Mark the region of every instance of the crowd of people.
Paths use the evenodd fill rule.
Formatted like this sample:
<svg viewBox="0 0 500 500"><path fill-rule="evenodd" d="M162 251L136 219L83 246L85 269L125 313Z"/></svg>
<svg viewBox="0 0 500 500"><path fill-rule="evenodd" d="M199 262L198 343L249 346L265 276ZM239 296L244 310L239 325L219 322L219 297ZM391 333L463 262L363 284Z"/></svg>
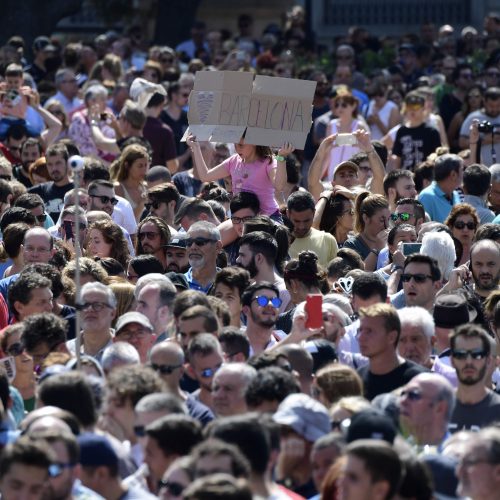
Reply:
<svg viewBox="0 0 500 500"><path fill-rule="evenodd" d="M481 28L422 25L420 33L378 38L360 27L336 38L333 53L315 44L301 7L293 7L283 19L255 37L251 14L238 17L238 33L210 28L196 20L189 39L176 47L152 46L141 29L106 33L92 40L62 42L56 37L37 36L28 62L23 38L12 36L0 50L0 471L0 499L219 500L271 499L371 500L452 498L497 499L500 482L500 192L500 14L490 13ZM198 71L238 71L317 81L312 107L313 121L303 152L286 142L277 148L246 143L244 134L236 144L201 142L188 129L188 100ZM67 160L81 156L84 168L74 171Z"/></svg>

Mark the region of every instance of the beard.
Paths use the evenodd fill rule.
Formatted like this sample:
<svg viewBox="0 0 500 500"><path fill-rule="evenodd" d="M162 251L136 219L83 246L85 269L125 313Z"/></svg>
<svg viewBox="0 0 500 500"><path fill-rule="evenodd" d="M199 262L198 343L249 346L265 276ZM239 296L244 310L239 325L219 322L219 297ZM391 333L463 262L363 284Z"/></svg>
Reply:
<svg viewBox="0 0 500 500"><path fill-rule="evenodd" d="M485 364L482 368L478 370L477 375L473 375L463 376L460 370L457 370L457 375L459 382L467 386L471 386L476 384L482 380L483 380L487 370L487 365ZM464 371L466 368L468 367L464 367Z"/></svg>
<svg viewBox="0 0 500 500"><path fill-rule="evenodd" d="M259 315L252 310L251 312L252 318L252 319L257 325L267 327L272 327L276 324L277 316L278 315L270 316L263 316Z"/></svg>
<svg viewBox="0 0 500 500"><path fill-rule="evenodd" d="M205 258L202 256L195 255L197 256L190 257L192 256L189 256L189 263L192 269L200 269L204 267L205 265Z"/></svg>
<svg viewBox="0 0 500 500"><path fill-rule="evenodd" d="M495 276L488 274L481 274L477 275L472 268L472 273L475 284L477 288L488 291L495 290L498 286L500 279L500 272Z"/></svg>
<svg viewBox="0 0 500 500"><path fill-rule="evenodd" d="M238 266L242 268L247 270L249 273L251 278L253 278L258 274L258 270L256 266L255 260L255 256L253 256L251 260L246 267L240 264Z"/></svg>

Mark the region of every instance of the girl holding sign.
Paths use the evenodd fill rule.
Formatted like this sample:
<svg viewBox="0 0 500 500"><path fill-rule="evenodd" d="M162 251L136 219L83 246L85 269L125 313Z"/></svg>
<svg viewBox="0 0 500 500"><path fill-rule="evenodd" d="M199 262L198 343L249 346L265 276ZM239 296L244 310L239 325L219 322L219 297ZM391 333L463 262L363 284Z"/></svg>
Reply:
<svg viewBox="0 0 500 500"><path fill-rule="evenodd" d="M291 143L286 143L279 149L278 154L273 157L271 148L267 146L258 146L246 144L243 136L235 146L236 153L215 167L208 169L195 136L191 135L186 140L193 154L194 166L201 181L206 182L216 181L231 175L233 194L243 191L252 192L259 198L261 213L269 216L278 222L282 221L275 193L283 191L287 181L285 157L294 151Z"/></svg>

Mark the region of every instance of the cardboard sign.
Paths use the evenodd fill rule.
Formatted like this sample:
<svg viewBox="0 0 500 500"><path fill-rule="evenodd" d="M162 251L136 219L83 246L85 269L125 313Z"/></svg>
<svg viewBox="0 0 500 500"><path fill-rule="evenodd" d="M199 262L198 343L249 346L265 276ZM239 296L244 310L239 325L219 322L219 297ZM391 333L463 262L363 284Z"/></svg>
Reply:
<svg viewBox="0 0 500 500"><path fill-rule="evenodd" d="M303 149L312 121L312 101L317 82L257 75L254 82L252 73L245 72L218 71L214 72L205 71L196 73L195 84L189 98L189 110L188 114L189 128L182 140L191 132L200 141L227 142L238 142L246 130L245 143L279 148L284 142L289 142L297 149Z"/></svg>

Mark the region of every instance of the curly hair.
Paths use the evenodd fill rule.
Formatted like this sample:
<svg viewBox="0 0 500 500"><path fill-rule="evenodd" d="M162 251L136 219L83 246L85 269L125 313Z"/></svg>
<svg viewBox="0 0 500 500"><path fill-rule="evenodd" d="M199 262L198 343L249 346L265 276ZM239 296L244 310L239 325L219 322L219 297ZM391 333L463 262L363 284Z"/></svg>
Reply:
<svg viewBox="0 0 500 500"><path fill-rule="evenodd" d="M469 204L465 203L460 203L453 206L450 213L444 222L452 231L455 223L459 216L464 215L470 215L472 218L477 229L480 224L480 220L477 212L475 208Z"/></svg>
<svg viewBox="0 0 500 500"><path fill-rule="evenodd" d="M95 229L100 232L105 242L112 245L110 258L111 257L115 259L126 269L130 255L127 243L122 230L117 224L109 220L97 220L89 228L87 240L88 239L92 230Z"/></svg>
<svg viewBox="0 0 500 500"><path fill-rule="evenodd" d="M139 236L142 227L147 223L152 223L158 228L161 240L163 245L167 245L169 243L171 235L168 225L164 220L156 216L150 215L145 218L138 224L137 231L137 235ZM143 249L141 240L138 236L136 247L136 255L141 255L145 253Z"/></svg>

